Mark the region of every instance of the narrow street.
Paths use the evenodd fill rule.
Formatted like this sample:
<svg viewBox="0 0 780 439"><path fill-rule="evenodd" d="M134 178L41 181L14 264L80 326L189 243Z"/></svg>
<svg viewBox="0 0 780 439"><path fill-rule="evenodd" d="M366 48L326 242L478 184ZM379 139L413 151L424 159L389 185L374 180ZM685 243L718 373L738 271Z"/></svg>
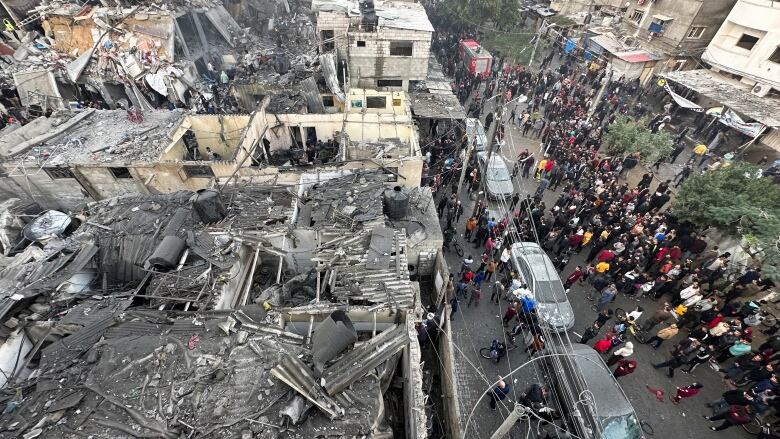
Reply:
<svg viewBox="0 0 780 439"><path fill-rule="evenodd" d="M479 399L496 380L529 359L528 355L520 349L513 350L498 364L479 356L479 349L490 346L492 339L502 340L505 330L501 322L508 303L502 299L500 306L490 302L490 289L483 286L483 297L478 306L467 307L467 301L461 301L459 310L453 318L453 340L456 347L456 383L460 393L461 427L465 428L468 421L467 438L488 438L506 417L515 399L528 385L542 381L543 371L532 364L522 369L512 377L510 398L496 411L490 410L488 396ZM673 379L667 378L666 369L653 369L650 364L665 361L671 347L684 337L679 335L656 350L633 341L636 347L633 357L639 364L636 373L620 378L619 382L633 405L641 421L646 422L646 437L677 437L681 431L685 431L689 439L722 438L748 438L752 436L740 428L732 428L725 432L712 433L708 428L711 424L701 417L712 413L704 404L720 398L721 393L728 389L718 373L705 365L700 366L690 375L678 370ZM569 335L573 342L578 342L582 331L595 320L595 312L591 310L592 303L584 297L588 285L574 285L569 294L569 299L575 313L576 323ZM509 124L507 128L507 144L500 152L510 170L518 153L526 148L540 158L539 140L521 136L521 129ZM475 202L467 196L465 187L461 195L465 213L457 227L457 236L466 256L472 255L476 262L484 250L463 239L463 225ZM705 385L699 395L676 406L667 397L674 394L675 387L690 384L697 381ZM661 303L646 299L639 301L619 295L613 306L629 310L640 304L648 315L657 309ZM680 170L682 159L675 165L663 164L650 188L675 175ZM535 191L538 184L532 179L523 179L518 175L514 182L515 187L522 197ZM578 265L583 265L587 250L574 257L560 276L564 279ZM446 256L451 271L458 272L462 260L452 251ZM510 434L513 438L526 437L528 426L518 422ZM553 205L560 192L546 190L544 200L547 206ZM646 386L665 390L665 402L659 402ZM629 181L635 184L644 172L644 168L636 168L628 176ZM495 201L491 201L491 209L500 209ZM532 431L536 431L537 425L533 422Z"/></svg>

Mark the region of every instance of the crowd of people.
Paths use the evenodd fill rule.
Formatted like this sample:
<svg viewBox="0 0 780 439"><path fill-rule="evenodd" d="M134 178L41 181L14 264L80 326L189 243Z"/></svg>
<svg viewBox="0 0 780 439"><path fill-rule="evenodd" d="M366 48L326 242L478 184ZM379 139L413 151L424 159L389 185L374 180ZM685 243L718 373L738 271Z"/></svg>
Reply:
<svg viewBox="0 0 780 439"><path fill-rule="evenodd" d="M711 403L715 432L753 420L753 414L780 408L780 388L774 370L780 360L780 325L762 331L771 338L760 345L754 341L763 317L762 307L780 300L759 266L742 266L691 224L679 221L669 209L674 189L694 172L722 166L720 158L708 163L707 151L722 141L723 133L714 129L708 146L694 150L676 179L660 179L648 170L634 185L625 176L638 165L639 156L609 157L600 152L602 137L618 115L649 119L648 126L654 133L670 122L675 105L669 102L656 112L636 99L642 92L637 83L608 71L596 60L582 64L554 46L537 72L496 59L490 76L471 76L459 60L455 47L467 34L438 32L432 45L446 72L454 78L454 90L472 117L484 117L486 129L497 123L497 143L503 144L509 124L519 126L522 135L541 141L543 152L524 150L517 156L511 178L535 185L536 191L500 202L498 213L478 197L474 210L463 214L462 193L480 192L483 175L474 157L464 157L462 140L455 134L434 142L434 157L427 156L427 180L439 197L438 211L445 221L445 251L458 230L482 255L477 259L467 255L457 275L452 275L447 291L454 317L464 300L467 307L478 305L485 291L492 302L509 301L503 320L513 343L518 336L530 356L544 349L545 343L533 294L510 264L509 248L516 241L537 241L565 275L564 287L595 291L596 320L584 328L580 343L593 343L618 379L644 366L632 357L637 346L628 340L631 330L647 334L647 349L659 349L663 343L676 343L669 359L659 352L654 368L665 369L671 378L677 368L691 375L698 366L706 363L721 371L729 387L722 400ZM612 310L619 294L658 308L646 313L641 306L619 318ZM675 162L685 149L686 128L676 135L674 151L651 167L657 169L664 161ZM669 400L676 404L699 393L701 382L678 387ZM500 92L497 101L507 103L502 121L485 101ZM458 160L466 166L464 192L458 194L455 174ZM505 343L494 341L497 362L506 354ZM544 196L556 190L556 201L548 206ZM560 52L561 66L549 69L552 59ZM576 258L585 260L579 265L569 262ZM512 101L522 94L526 99Z"/></svg>

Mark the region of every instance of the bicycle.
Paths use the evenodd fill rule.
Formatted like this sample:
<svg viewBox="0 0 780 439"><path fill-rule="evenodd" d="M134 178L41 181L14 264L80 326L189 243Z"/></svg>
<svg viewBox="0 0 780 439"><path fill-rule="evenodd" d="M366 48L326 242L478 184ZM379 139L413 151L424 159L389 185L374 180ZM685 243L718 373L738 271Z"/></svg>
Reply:
<svg viewBox="0 0 780 439"><path fill-rule="evenodd" d="M760 413L756 413L752 415L751 423L742 424L742 428L747 432L753 435L757 435L762 432L765 426L770 424L765 420L766 415Z"/></svg>
<svg viewBox="0 0 780 439"><path fill-rule="evenodd" d="M459 243L455 240L454 239L453 244L456 254L460 257L464 256L464 252L462 248Z"/></svg>
<svg viewBox="0 0 780 439"><path fill-rule="evenodd" d="M646 344L650 337L648 332L644 331L641 327L637 322L633 322L628 324L628 330L637 341L641 344Z"/></svg>
<svg viewBox="0 0 780 439"><path fill-rule="evenodd" d="M515 345L509 346L494 340L494 344L489 347L480 348L479 353L482 358L494 360L498 364L502 358L507 355L507 353L519 347Z"/></svg>

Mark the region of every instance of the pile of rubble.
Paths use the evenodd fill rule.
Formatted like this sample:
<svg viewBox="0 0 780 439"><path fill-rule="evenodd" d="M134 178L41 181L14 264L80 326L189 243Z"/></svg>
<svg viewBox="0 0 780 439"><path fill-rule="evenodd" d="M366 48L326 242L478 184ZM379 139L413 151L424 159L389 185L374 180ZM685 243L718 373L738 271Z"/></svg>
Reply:
<svg viewBox="0 0 780 439"><path fill-rule="evenodd" d="M245 438L398 437L410 409L419 422L423 407L403 408L411 401L422 403L421 373L400 372L419 368L419 351L412 316L419 314L419 289L410 279L405 230L385 227L382 197L385 176L377 171L361 171L337 176L308 175L297 187L240 185L229 189L117 198L89 205L77 216L51 211L28 216L33 206L23 206L17 201L0 205L0 233L6 256L0 259L0 343L4 411L0 417L3 433L29 438L112 437L240 437Z"/></svg>

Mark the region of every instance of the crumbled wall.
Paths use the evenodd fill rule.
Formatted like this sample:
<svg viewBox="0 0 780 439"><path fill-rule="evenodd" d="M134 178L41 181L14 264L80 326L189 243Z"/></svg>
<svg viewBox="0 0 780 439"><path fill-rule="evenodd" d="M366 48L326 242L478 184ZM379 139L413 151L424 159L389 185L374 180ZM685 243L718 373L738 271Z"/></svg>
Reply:
<svg viewBox="0 0 780 439"><path fill-rule="evenodd" d="M143 51L155 49L158 56L173 61L173 45L175 29L173 20L169 14L140 14L124 19L120 27L129 31L121 35L115 32L110 33L107 38L122 51L126 51L133 47L138 47ZM91 49L99 37L104 33L104 29L96 25L92 19L87 19L76 21L71 17L53 15L43 21L43 27L47 36L52 37L55 41L54 47L58 50L77 56Z"/></svg>

